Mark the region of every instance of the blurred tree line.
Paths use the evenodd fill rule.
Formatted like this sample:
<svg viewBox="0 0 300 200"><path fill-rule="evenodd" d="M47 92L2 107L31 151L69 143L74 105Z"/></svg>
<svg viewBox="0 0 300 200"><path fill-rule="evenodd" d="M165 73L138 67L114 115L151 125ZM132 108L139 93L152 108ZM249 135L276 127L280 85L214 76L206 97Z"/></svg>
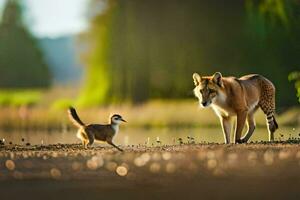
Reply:
<svg viewBox="0 0 300 200"><path fill-rule="evenodd" d="M85 84L80 95L79 102L83 105L95 105L104 103L121 101L142 102L151 98L184 98L192 96L193 83L191 76L194 71L204 75L220 71L226 76L239 76L250 73L259 73L273 81L277 88L277 103L283 107L294 105L297 101L293 86L287 79L289 73L300 68L300 2L296 0L232 0L228 1L212 0L166 0L162 1L154 0L132 0L128 1L116 0L91 0L89 13L90 27L89 32L82 36L82 42L88 50L82 57L87 65Z"/></svg>
<svg viewBox="0 0 300 200"><path fill-rule="evenodd" d="M41 88L50 86L51 76L48 67L44 61L43 55L35 39L28 30L22 19L22 6L18 0L7 0L5 6L0 24L0 88L14 88L12 89L21 88Z"/></svg>

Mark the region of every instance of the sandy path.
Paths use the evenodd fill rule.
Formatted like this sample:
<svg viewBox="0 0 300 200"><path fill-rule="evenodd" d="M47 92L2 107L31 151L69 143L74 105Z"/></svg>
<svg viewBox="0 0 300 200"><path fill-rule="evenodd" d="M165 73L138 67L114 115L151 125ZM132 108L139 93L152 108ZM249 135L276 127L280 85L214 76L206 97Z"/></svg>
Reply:
<svg viewBox="0 0 300 200"><path fill-rule="evenodd" d="M63 198L82 199L90 198L95 199L183 199L227 199L231 198L256 199L266 199L270 198L277 199L300 199L300 146L296 140L283 143L269 144L226 145L210 144L187 144L183 145L150 147L140 146L122 147L126 150L123 154L110 147L100 147L83 150L79 144L67 145L62 144L43 146L0 146L0 191L1 199L19 199L25 196L31 199L59 199Z"/></svg>

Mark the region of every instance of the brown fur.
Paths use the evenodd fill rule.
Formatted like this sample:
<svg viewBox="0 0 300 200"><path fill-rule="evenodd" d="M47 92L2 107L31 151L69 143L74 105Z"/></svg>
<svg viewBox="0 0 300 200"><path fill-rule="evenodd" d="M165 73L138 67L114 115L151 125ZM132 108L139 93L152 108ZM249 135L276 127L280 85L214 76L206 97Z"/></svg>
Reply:
<svg viewBox="0 0 300 200"><path fill-rule="evenodd" d="M123 121L124 121L120 115L115 115L111 116L111 119L110 124L104 124L106 125L98 124L92 124L86 125L82 122L77 114L76 110L74 108L70 107L68 111L69 117L71 121L75 126L79 128L78 130L77 137L81 140L84 147L85 148L87 148L87 145L91 145L93 144L95 140L102 141L104 141L118 149L118 150L123 151L122 149L121 149L113 143L113 139L117 132L116 128L112 128L115 126L118 126L118 124L114 124L113 119L114 116L119 116L119 118Z"/></svg>
<svg viewBox="0 0 300 200"><path fill-rule="evenodd" d="M225 143L230 143L231 118L235 116L237 117L237 121L235 131L235 143L242 143L248 141L255 129L255 125L254 114L259 107L261 108L266 115L268 124L269 136L270 141L274 141L274 133L278 126L274 116L275 108L275 87L269 80L262 76L256 74L244 76L240 78L230 77L222 77L221 73L218 72L211 76L200 77L196 72L193 76L195 87L194 92L200 103L205 107L211 105L214 110L220 119L224 135ZM246 122L247 121L248 130L245 136L242 139L241 134Z"/></svg>

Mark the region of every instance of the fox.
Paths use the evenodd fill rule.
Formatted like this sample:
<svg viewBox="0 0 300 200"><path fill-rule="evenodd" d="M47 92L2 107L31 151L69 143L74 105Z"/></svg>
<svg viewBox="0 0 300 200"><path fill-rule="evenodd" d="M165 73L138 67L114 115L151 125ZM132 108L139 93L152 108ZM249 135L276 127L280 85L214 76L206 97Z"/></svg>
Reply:
<svg viewBox="0 0 300 200"><path fill-rule="evenodd" d="M87 148L88 145L92 145L96 139L96 141L104 141L111 145L117 149L122 152L123 150L113 143L113 139L117 134L119 131L119 125L123 122L127 122L127 121L123 119L121 115L117 114L112 115L110 118L110 123L108 124L91 124L87 125L81 121L74 107L69 107L68 111L68 115L70 120L78 129L77 136L82 142L84 148Z"/></svg>
<svg viewBox="0 0 300 200"><path fill-rule="evenodd" d="M236 117L236 122L234 134L234 139L233 143L247 143L255 130L256 126L254 114L260 107L266 116L266 119L268 130L269 141L274 141L274 133L278 128L278 124L275 118L275 87L272 82L263 76L258 74L251 74L243 76L239 78L233 77L223 77L219 71L210 76L201 76L197 73L193 73L193 79L195 87L193 91L195 96L198 100L201 107L211 107L219 118L223 133L225 144L230 144L230 135L232 126L231 122L233 117ZM247 133L241 138L244 125L247 124Z"/></svg>

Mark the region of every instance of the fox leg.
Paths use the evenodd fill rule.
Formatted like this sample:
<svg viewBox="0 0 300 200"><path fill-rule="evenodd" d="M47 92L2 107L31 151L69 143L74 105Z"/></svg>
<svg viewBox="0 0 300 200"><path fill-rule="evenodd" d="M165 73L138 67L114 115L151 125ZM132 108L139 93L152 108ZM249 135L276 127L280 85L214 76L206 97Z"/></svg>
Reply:
<svg viewBox="0 0 300 200"><path fill-rule="evenodd" d="M277 128L278 130L278 125L275 118L273 111L272 113L268 114L267 117L268 130L269 134L269 141L274 141L274 133L276 130Z"/></svg>
<svg viewBox="0 0 300 200"><path fill-rule="evenodd" d="M221 116L220 119L223 132L225 144L229 144L230 142L231 125L231 119L232 118L228 117Z"/></svg>
<svg viewBox="0 0 300 200"><path fill-rule="evenodd" d="M262 91L262 95L259 104L260 107L263 111L266 116L266 119L268 127L269 137L269 141L274 141L274 132L278 129L278 125L275 118L275 107L276 109L275 102L275 88L273 84L267 81L262 81L261 83Z"/></svg>
<svg viewBox="0 0 300 200"><path fill-rule="evenodd" d="M235 143L242 143L241 138L241 136L243 129L244 128L247 116L247 111L241 111L237 113L237 119L235 131Z"/></svg>
<svg viewBox="0 0 300 200"><path fill-rule="evenodd" d="M248 130L244 137L242 139L241 137L241 142L244 143L245 143L249 140L253 133L256 127L254 116L254 112L252 112L248 114L247 119L247 124Z"/></svg>
<svg viewBox="0 0 300 200"><path fill-rule="evenodd" d="M266 119L268 127L269 137L269 141L274 141L274 132L278 129L278 125L276 120L275 117L275 104L273 104L272 107L261 106L262 109L266 116Z"/></svg>

